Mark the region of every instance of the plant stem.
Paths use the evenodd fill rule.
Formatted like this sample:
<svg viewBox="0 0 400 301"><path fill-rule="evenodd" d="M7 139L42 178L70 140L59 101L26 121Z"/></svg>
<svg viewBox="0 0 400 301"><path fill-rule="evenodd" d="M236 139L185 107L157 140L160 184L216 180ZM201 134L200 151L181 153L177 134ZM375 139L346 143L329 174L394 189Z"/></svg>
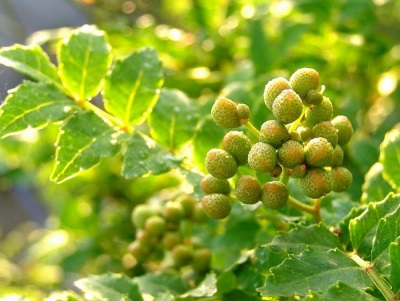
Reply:
<svg viewBox="0 0 400 301"><path fill-rule="evenodd" d="M307 108L306 106L303 106L302 112L299 118L293 122L289 130L289 132L292 132L296 130L301 121L302 120Z"/></svg>
<svg viewBox="0 0 400 301"><path fill-rule="evenodd" d="M288 169L284 167L283 166L282 172L280 177L280 181L285 184L287 184L289 180L290 177L288 173Z"/></svg>
<svg viewBox="0 0 400 301"><path fill-rule="evenodd" d="M244 124L248 130L255 136L257 137L257 140L259 138L260 134L259 130L256 128L254 126L250 121L248 121Z"/></svg>
<svg viewBox="0 0 400 301"><path fill-rule="evenodd" d="M391 301L398 300L398 296L397 295L393 293L391 289L377 271L375 270L373 265L368 262L365 261L354 252L353 252L349 254L349 258L350 258L358 264L369 277L376 286L380 291L382 293L386 300Z"/></svg>
<svg viewBox="0 0 400 301"><path fill-rule="evenodd" d="M314 217L316 223L318 223L322 221L319 208L319 199L315 201L315 205L313 206L308 205L301 202L291 196L289 196L287 205L291 207L310 214Z"/></svg>
<svg viewBox="0 0 400 301"><path fill-rule="evenodd" d="M111 115L98 107L89 101L85 101L80 105L85 109L93 111L95 114L104 119L107 120L112 123L116 126L130 133L132 133L132 129L124 124L121 120L112 115Z"/></svg>

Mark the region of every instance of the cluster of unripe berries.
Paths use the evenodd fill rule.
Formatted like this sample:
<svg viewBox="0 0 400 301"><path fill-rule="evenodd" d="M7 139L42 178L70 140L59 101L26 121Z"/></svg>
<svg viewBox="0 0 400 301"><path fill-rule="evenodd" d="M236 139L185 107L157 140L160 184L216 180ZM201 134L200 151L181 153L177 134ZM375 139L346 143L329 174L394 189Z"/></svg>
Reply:
<svg viewBox="0 0 400 301"><path fill-rule="evenodd" d="M231 210L231 187L229 179L236 176L234 193L237 199L245 204L254 204L260 201L267 207L275 209L285 206L289 198L289 192L285 181L277 180L279 176L298 178L302 189L307 196L314 199L320 198L331 191L339 192L347 190L352 182L352 173L342 165L344 155L343 146L347 144L353 133L352 124L346 116L341 115L334 117L332 102L319 90L319 75L316 70L309 68L301 68L292 74L289 80L282 77L274 78L266 84L263 97L266 107L271 111L276 119L264 121L257 134L258 141L254 143L241 131L231 130L223 137L222 148L211 149L206 155L205 164L209 174L204 177L201 183L202 188L206 195L202 201L204 209L210 217L219 219L227 217ZM226 98L219 98L214 104L211 111L212 118L216 124L225 129L233 129L244 125L252 127L249 121L250 109L246 104L238 104ZM262 185L255 175L242 175L238 170L238 166L248 166L257 173L266 173L272 178L277 178Z"/></svg>
<svg viewBox="0 0 400 301"><path fill-rule="evenodd" d="M200 223L206 221L208 218L200 204L190 197L186 196L173 201L168 201L162 206L147 204L141 204L136 206L132 212L131 218L136 230L136 238L129 246L129 250L138 263L144 266L154 263L161 263L170 268L179 269L190 265L193 270L198 273L204 273L209 270L211 261L211 251L203 245L201 240L196 237L188 237L184 235L182 227L184 223Z"/></svg>

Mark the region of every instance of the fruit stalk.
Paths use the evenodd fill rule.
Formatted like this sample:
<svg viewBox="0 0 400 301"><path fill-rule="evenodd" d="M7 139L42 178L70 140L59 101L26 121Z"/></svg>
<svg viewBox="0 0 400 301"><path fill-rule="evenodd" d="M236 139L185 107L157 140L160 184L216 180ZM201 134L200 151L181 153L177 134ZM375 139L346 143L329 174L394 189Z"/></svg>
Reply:
<svg viewBox="0 0 400 301"><path fill-rule="evenodd" d="M308 205L301 202L291 196L290 195L288 201L287 205L295 209L308 213L312 215L316 223L318 223L322 221L322 216L321 218L319 207L319 199L315 200L315 205L313 206Z"/></svg>

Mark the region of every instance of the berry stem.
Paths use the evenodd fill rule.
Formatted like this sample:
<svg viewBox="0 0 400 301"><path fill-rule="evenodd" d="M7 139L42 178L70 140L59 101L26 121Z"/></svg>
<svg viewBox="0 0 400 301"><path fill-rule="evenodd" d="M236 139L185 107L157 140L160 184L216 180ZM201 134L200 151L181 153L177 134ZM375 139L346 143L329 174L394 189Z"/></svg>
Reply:
<svg viewBox="0 0 400 301"><path fill-rule="evenodd" d="M260 134L259 130L256 128L254 126L250 121L248 121L245 123L244 124L249 131L255 136L257 137L257 140L259 138Z"/></svg>
<svg viewBox="0 0 400 301"><path fill-rule="evenodd" d="M290 178L289 174L288 173L288 169L284 167L283 168L280 178L280 181L285 184L287 184Z"/></svg>
<svg viewBox="0 0 400 301"><path fill-rule="evenodd" d="M299 118L292 123L290 128L289 131L290 132L292 132L296 130L300 123L303 118L303 117L305 114L307 107L303 105L302 113L301 114Z"/></svg>
<svg viewBox="0 0 400 301"><path fill-rule="evenodd" d="M318 223L322 221L319 208L319 204L318 206L311 206L303 203L296 199L291 196L289 196L287 205L295 209L311 214L314 218L315 222Z"/></svg>

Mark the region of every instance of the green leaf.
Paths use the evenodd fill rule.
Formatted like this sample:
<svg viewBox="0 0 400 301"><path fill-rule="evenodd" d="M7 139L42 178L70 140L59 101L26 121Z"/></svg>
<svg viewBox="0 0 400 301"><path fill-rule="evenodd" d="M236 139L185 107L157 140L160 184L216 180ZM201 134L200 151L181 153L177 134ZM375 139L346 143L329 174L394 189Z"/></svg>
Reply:
<svg viewBox="0 0 400 301"><path fill-rule="evenodd" d="M63 291L59 292L55 292L51 293L51 295L45 299L43 300L46 301L78 301L79 299L79 298L75 292L69 291Z"/></svg>
<svg viewBox="0 0 400 301"><path fill-rule="evenodd" d="M399 278L400 272L400 240L399 236L396 240L389 245L390 270L390 276L392 287L395 293L400 291L400 276Z"/></svg>
<svg viewBox="0 0 400 301"><path fill-rule="evenodd" d="M106 79L104 89L105 107L107 111L121 119L127 127L142 123L147 117L157 102L159 91L163 82L162 66L155 50L151 48L143 48L131 54L123 60L117 61L111 73Z"/></svg>
<svg viewBox="0 0 400 301"><path fill-rule="evenodd" d="M151 130L152 137L158 142L166 147L170 150L174 150L180 147L191 139L194 134L198 120L198 116L197 109L194 103L191 102L186 95L178 90L161 90L159 99L148 119Z"/></svg>
<svg viewBox="0 0 400 301"><path fill-rule="evenodd" d="M166 274L151 274L149 273L142 276L133 278L133 282L139 285L140 291L143 293L151 294L152 296L156 296L160 293L170 292L174 295L179 295L184 293L190 288L186 284L181 278Z"/></svg>
<svg viewBox="0 0 400 301"><path fill-rule="evenodd" d="M349 225L351 220L359 216L366 210L366 206L360 206L358 207L353 207L350 211L339 223L340 235L341 241L343 245L347 245L350 244L350 234Z"/></svg>
<svg viewBox="0 0 400 301"><path fill-rule="evenodd" d="M323 295L323 301L347 301L351 300L364 301L378 301L380 300L365 292L359 289L342 282L343 281L338 281L337 283L329 287L327 291Z"/></svg>
<svg viewBox="0 0 400 301"><path fill-rule="evenodd" d="M126 141L126 147L123 152L124 158L122 170L122 175L127 178L133 178L150 174L161 174L169 171L181 165L182 159L176 157L156 143L153 140L147 139L142 135L136 132Z"/></svg>
<svg viewBox="0 0 400 301"><path fill-rule="evenodd" d="M383 165L378 162L371 166L370 170L366 173L364 182L362 186L362 191L363 191L362 195L361 200L364 204L371 202L375 202L383 200L387 195L387 194L393 190L389 184L383 177Z"/></svg>
<svg viewBox="0 0 400 301"><path fill-rule="evenodd" d="M209 273L211 274L207 274L203 281L195 288L182 295L182 297L191 296L196 298L203 297L211 297L215 295L217 291L217 279L215 274L213 273Z"/></svg>
<svg viewBox="0 0 400 301"><path fill-rule="evenodd" d="M74 99L81 100L90 99L98 94L102 85L102 81L106 74L111 64L112 59L109 45L103 31L99 30L94 26L86 25L73 31L69 37L60 43L58 51L59 69L59 74L64 86L72 93Z"/></svg>
<svg viewBox="0 0 400 301"><path fill-rule="evenodd" d="M370 203L365 211L359 216L351 220L349 224L350 237L353 247L360 256L367 260L369 260L371 253L374 238L376 234L376 230L380 219L397 209L400 204L400 196L390 193L383 201L375 203Z"/></svg>
<svg viewBox="0 0 400 301"><path fill-rule="evenodd" d="M31 128L42 128L51 122L57 122L63 120L70 115L73 108L77 108L77 105L57 89L54 85L47 83L39 83L27 81L18 86L16 89L12 90L0 108L0 136L5 137L9 135L16 134L24 130Z"/></svg>
<svg viewBox="0 0 400 301"><path fill-rule="evenodd" d="M373 286L372 282L359 266L343 252L337 249L332 249L328 251L321 250L310 246L299 255L286 259L279 265L271 269L264 286L258 290L263 296L290 296L297 294L301 296L305 296L309 290L324 292L330 286L339 280L358 289L364 290Z"/></svg>
<svg viewBox="0 0 400 301"><path fill-rule="evenodd" d="M117 274L107 273L107 274L92 276L78 280L74 284L87 295L84 297L88 300L103 301L112 300L137 301L141 301L143 300L138 288L138 285L133 282L130 278L126 276L121 274Z"/></svg>
<svg viewBox="0 0 400 301"><path fill-rule="evenodd" d="M383 176L389 183L393 187L400 187L400 165L398 164L400 161L400 129L394 129L388 132L387 132L383 141L380 146L380 154L379 161L383 166Z"/></svg>
<svg viewBox="0 0 400 301"><path fill-rule="evenodd" d="M47 54L37 45L31 46L17 45L9 47L0 48L0 63L30 77L35 80L42 82L46 82L58 84L60 80L57 74L57 70L56 65L52 64Z"/></svg>
<svg viewBox="0 0 400 301"><path fill-rule="evenodd" d="M185 176L187 183L191 185L193 188L193 193L195 197L199 200L201 200L205 195L205 194L200 185L201 181L205 175L205 174L181 167L180 171Z"/></svg>
<svg viewBox="0 0 400 301"><path fill-rule="evenodd" d="M119 148L118 137L122 134L112 127L91 111L85 111L77 114L70 118L62 127L56 144L57 148L56 153L56 163L52 173L51 178L55 182L60 183L74 176L80 172L94 166L99 163L101 157L109 157L115 155Z"/></svg>

